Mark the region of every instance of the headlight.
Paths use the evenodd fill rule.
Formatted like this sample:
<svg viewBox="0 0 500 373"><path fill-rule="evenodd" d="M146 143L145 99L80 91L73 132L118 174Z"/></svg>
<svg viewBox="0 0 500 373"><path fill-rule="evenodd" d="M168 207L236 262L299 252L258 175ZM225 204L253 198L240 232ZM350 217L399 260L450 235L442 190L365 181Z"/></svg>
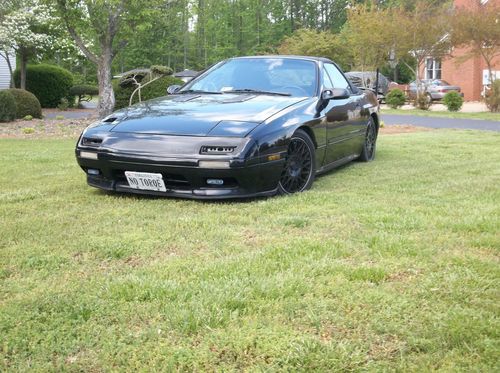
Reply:
<svg viewBox="0 0 500 373"><path fill-rule="evenodd" d="M225 155L233 153L236 147L234 146L215 146L209 145L211 146L202 146L200 152L200 154L211 154L215 155L216 154Z"/></svg>

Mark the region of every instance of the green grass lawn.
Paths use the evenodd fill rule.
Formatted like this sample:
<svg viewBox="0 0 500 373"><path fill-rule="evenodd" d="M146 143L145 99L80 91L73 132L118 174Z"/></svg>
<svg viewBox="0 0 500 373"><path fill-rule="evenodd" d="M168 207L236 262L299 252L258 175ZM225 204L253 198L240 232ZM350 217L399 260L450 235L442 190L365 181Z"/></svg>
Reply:
<svg viewBox="0 0 500 373"><path fill-rule="evenodd" d="M498 371L500 343L499 249L500 245L500 133L468 131L433 131L381 136L375 163L353 163L317 179L312 190L303 194L240 202L203 202L106 194L87 186L73 156L74 140L0 140L0 371L97 371L106 370L243 371L351 371L368 370L431 371Z"/></svg>
<svg viewBox="0 0 500 373"><path fill-rule="evenodd" d="M461 112L437 111L427 111L415 109L404 110L400 109L388 109L382 109L382 114L412 115L424 116L431 117L441 117L461 119L474 119L496 121L500 121L500 113L482 112L471 113Z"/></svg>

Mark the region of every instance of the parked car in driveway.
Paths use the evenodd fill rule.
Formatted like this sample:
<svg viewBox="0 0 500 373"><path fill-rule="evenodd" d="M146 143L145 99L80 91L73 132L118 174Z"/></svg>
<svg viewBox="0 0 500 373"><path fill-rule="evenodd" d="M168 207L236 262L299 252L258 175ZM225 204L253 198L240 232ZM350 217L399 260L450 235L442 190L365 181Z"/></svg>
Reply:
<svg viewBox="0 0 500 373"><path fill-rule="evenodd" d="M430 100L442 100L446 93L453 91L459 92L463 98L463 93L461 93L461 88L458 86L452 85L444 80L440 79L435 79L433 80L421 80L422 89ZM415 80L409 84L408 89L408 99L416 99L417 85Z"/></svg>
<svg viewBox="0 0 500 373"><path fill-rule="evenodd" d="M232 58L218 63L183 86L168 87L169 96L146 101L113 113L85 129L76 144L76 157L91 186L111 191L150 194L199 199L233 198L301 192L310 188L316 175L330 170L353 160L369 161L374 160L379 123L377 99L372 91L360 90L351 84L336 64L325 58L293 56L256 56Z"/></svg>

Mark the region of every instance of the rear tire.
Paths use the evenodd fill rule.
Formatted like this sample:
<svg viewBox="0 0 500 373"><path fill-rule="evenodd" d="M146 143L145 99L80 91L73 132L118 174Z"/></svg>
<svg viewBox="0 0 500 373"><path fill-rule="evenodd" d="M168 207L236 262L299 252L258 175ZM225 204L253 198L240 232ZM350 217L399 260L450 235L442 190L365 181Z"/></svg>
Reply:
<svg viewBox="0 0 500 373"><path fill-rule="evenodd" d="M367 127L362 152L359 158L360 161L367 162L374 160L375 156L376 146L376 142L378 134L378 130L373 117L370 117Z"/></svg>
<svg viewBox="0 0 500 373"><path fill-rule="evenodd" d="M295 132L290 140L286 161L282 173L281 178L278 184L278 194L291 194L304 191L310 189L313 183L316 171L315 158L315 148L311 139L304 131L299 129Z"/></svg>

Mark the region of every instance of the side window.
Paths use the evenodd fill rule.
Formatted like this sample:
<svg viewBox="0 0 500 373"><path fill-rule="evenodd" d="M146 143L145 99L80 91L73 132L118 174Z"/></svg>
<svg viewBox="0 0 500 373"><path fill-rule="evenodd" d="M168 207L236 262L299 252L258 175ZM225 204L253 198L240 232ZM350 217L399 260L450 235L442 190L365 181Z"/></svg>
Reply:
<svg viewBox="0 0 500 373"><path fill-rule="evenodd" d="M325 64L324 66L333 84L332 88L343 88L349 90L347 91L351 91L351 87L346 79L338 69L332 64Z"/></svg>
<svg viewBox="0 0 500 373"><path fill-rule="evenodd" d="M323 68L323 79L324 87L327 88L334 88L334 86L325 68Z"/></svg>

